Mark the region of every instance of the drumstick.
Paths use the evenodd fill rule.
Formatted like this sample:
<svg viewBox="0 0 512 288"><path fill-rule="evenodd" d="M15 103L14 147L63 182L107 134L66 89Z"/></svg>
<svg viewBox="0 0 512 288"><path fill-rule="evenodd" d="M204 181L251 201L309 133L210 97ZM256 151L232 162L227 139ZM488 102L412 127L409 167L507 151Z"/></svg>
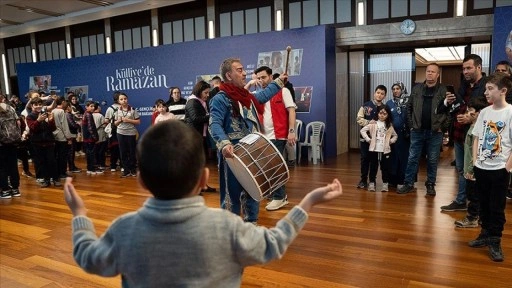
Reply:
<svg viewBox="0 0 512 288"><path fill-rule="evenodd" d="M287 52L285 66L285 72L283 73L288 74L289 59L290 53L292 49L291 46L287 46L286 50Z"/></svg>

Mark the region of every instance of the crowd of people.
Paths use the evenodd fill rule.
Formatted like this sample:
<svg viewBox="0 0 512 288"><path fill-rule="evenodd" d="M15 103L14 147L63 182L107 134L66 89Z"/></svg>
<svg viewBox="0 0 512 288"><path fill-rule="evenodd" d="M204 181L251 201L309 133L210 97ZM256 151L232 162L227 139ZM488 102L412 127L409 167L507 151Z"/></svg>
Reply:
<svg viewBox="0 0 512 288"><path fill-rule="evenodd" d="M392 84L393 98L383 104L388 89L383 85L378 85L375 89L373 99L363 104L357 115L357 122L361 127L361 177L357 187L375 192L377 172L380 164L382 179L381 192L388 192L390 187L396 189L397 194L407 194L415 191L420 160L423 156L427 161L426 197L436 197L436 183L438 162L443 143L443 137L446 132L454 144L455 164L458 175L458 189L454 200L450 204L439 207L445 212L460 211L467 211L467 216L454 222L455 227L468 228L481 226L481 232L477 239L469 242L469 246L476 247L489 246L489 256L494 261L503 261L503 255L500 244L505 219L504 212L506 199L512 199L511 183L512 161L511 153L512 147L512 69L510 63L503 61L498 62L493 73L488 78L482 71L482 58L475 54L469 54L463 59L462 70L463 79L458 92L439 82L440 68L436 63L427 64L425 72L425 81L413 87L411 94L407 96L402 82Z"/></svg>

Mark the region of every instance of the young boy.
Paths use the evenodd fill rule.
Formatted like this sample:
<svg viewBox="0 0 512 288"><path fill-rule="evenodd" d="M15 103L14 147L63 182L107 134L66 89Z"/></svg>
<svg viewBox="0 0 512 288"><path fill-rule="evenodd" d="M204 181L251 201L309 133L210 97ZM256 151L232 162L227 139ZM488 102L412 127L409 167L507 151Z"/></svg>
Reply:
<svg viewBox="0 0 512 288"><path fill-rule="evenodd" d="M82 121L82 125L83 143L86 154L87 172L88 175L92 175L104 173L102 170L96 169L95 150L95 146L99 139L98 134L93 115L94 109L95 109L93 101L87 101L85 107L86 105L86 110L83 116Z"/></svg>
<svg viewBox="0 0 512 288"><path fill-rule="evenodd" d="M96 171L101 170L101 171L105 170L106 162L107 137L104 129L106 125L104 116L101 113L101 106L96 102L94 102L94 110L93 117L97 131L98 135L98 140L95 146L95 155Z"/></svg>
<svg viewBox="0 0 512 288"><path fill-rule="evenodd" d="M495 73L487 79L485 95L491 106L482 109L477 119L472 132L474 136L473 152L474 168L474 175L476 179L476 187L480 203L481 232L477 238L468 243L470 247L478 247L489 246L489 255L492 260L500 262L504 258L501 246L501 238L505 220L506 193L508 184L509 174L512 170L512 160L510 156L512 148L512 105L506 103L505 97L512 88L512 78L502 73Z"/></svg>
<svg viewBox="0 0 512 288"><path fill-rule="evenodd" d="M378 85L375 89L373 99L363 104L363 105L359 110L357 114L357 123L362 127L363 127L371 123L375 123L375 119L377 118L377 107L383 105L383 101L386 96L387 92L387 88L383 85ZM369 157L368 158L369 148L370 144L363 139L363 137L360 137L360 146L361 156L360 160L361 170L361 176L360 181L357 186L357 188L364 189L369 188L367 189L371 191L375 191L375 183L376 179L370 179L370 184L368 187L368 174L372 175L376 175L378 167L374 165L370 164Z"/></svg>
<svg viewBox="0 0 512 288"><path fill-rule="evenodd" d="M337 178L330 184L312 191L272 229L243 222L242 218L226 210L205 207L203 198L199 196L201 188L206 186L209 174L205 164L201 135L181 121L164 121L149 128L142 137L137 148L139 162L138 183L153 194L138 211L123 215L114 222L100 239L96 237L93 224L86 216L87 210L68 177L64 189L65 199L74 216L72 221L74 253L75 260L85 271L104 276L122 275L122 287L240 287L244 267L280 258L309 218L307 212L316 204L334 199L342 194L342 187Z"/></svg>
<svg viewBox="0 0 512 288"><path fill-rule="evenodd" d="M464 176L466 180L466 192L468 201L467 210L467 214L463 219L454 221L455 227L468 228L478 227L479 210L480 204L475 185L475 180L473 168L473 163L472 150L474 138L472 132L477 118L481 110L488 106L488 104L486 100L480 97L471 98L471 99L467 105L467 109L466 113L470 120L471 124L465 137L464 150Z"/></svg>

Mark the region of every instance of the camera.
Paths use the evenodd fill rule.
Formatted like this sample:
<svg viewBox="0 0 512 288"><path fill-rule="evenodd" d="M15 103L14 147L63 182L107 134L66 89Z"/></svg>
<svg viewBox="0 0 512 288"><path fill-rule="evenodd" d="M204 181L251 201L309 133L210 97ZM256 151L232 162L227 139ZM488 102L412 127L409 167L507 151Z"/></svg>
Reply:
<svg viewBox="0 0 512 288"><path fill-rule="evenodd" d="M47 114L47 107L43 107L41 111L42 114Z"/></svg>

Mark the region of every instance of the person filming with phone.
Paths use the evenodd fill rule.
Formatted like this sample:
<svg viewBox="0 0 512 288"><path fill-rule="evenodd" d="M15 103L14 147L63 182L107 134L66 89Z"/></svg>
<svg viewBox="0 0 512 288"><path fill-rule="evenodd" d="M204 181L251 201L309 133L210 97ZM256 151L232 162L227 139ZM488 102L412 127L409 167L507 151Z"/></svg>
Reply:
<svg viewBox="0 0 512 288"><path fill-rule="evenodd" d="M449 107L452 115L453 127L453 137L455 156L456 168L459 175L458 180L458 190L455 198L449 205L441 206L441 210L446 212L463 211L467 210L467 200L465 188L466 182L464 175L464 143L466 135L471 123L471 119L466 112L467 108L467 103L473 98L481 97L485 100L485 75L482 71L482 61L481 57L475 54L469 54L464 58L462 67L464 79L463 80L457 94L451 92L447 92L445 105Z"/></svg>

